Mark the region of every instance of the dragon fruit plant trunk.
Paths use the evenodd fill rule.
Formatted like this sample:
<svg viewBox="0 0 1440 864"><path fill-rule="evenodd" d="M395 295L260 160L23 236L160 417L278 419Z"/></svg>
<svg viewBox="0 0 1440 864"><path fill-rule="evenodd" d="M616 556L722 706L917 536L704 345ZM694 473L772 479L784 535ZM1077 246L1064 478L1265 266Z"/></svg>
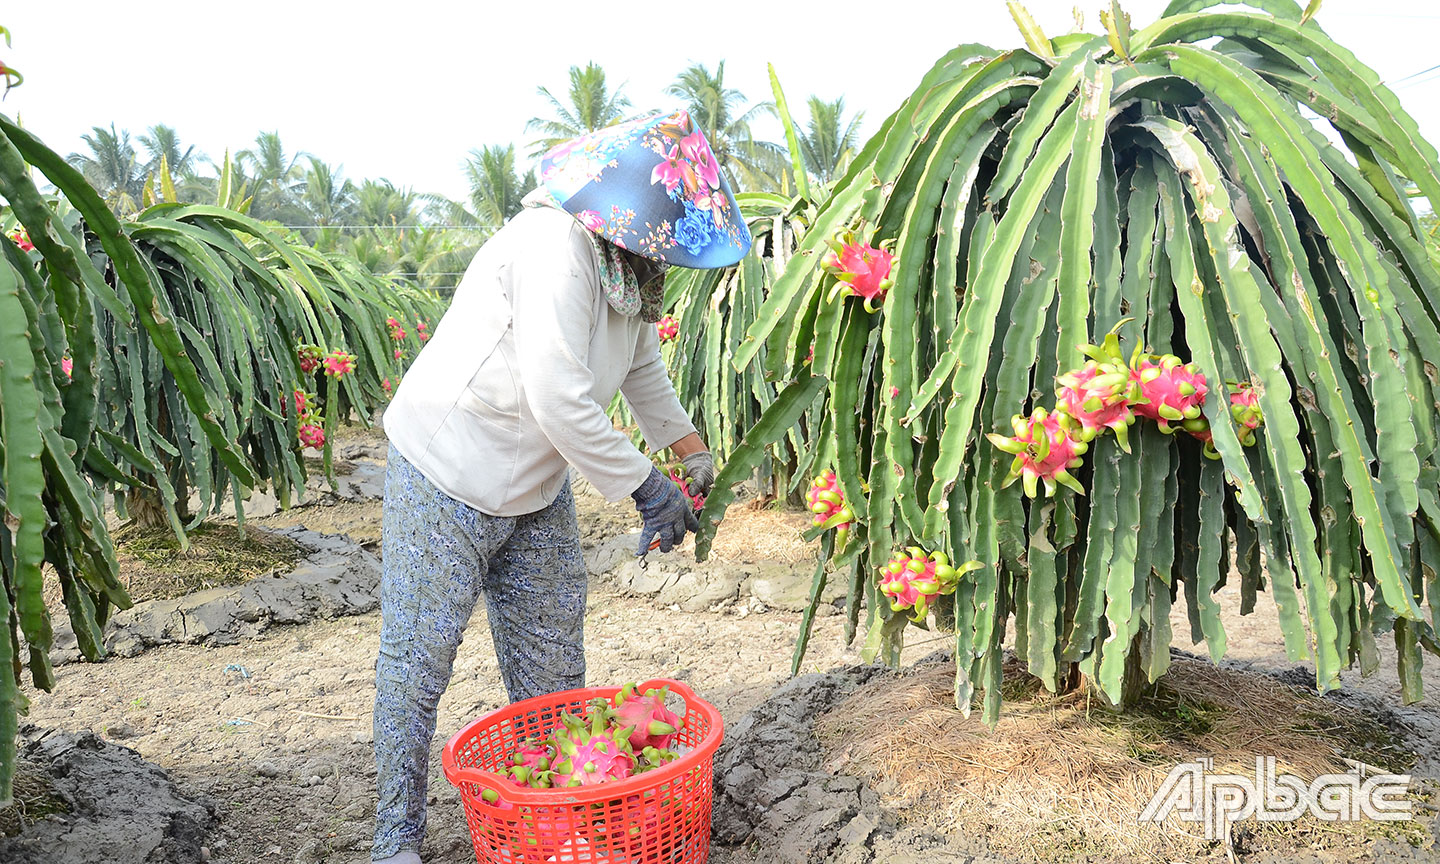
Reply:
<svg viewBox="0 0 1440 864"><path fill-rule="evenodd" d="M848 513L813 527L829 560L816 570L816 603L826 580L848 576L848 611L869 655L895 662L909 626L950 632L956 652L956 706L999 719L1003 643L1051 691L1085 681L1119 706L1166 673L1172 644L1202 644L1217 662L1227 650L1221 603L1237 602L1241 615L1273 602L1289 659L1310 664L1321 692L1339 686L1342 669L1376 670L1378 639L1394 640L1403 699L1420 700L1422 652L1440 650L1440 469L1437 458L1440 279L1411 204L1415 194L1440 202L1438 157L1389 88L1320 26L1316 6L1266 0L1250 12L1207 0L1174 0L1159 21L1137 31L1115 3L1102 14L1100 31L1049 38L1017 2L1010 4L1026 46L1008 51L964 44L943 56L858 154L817 213L734 353L733 364L786 384L730 457L703 514L697 552L703 555L732 495L727 491L824 393L827 409L810 474L833 470ZM961 577L920 581L919 598L896 587L943 555ZM1306 117L1316 117L1345 144L1342 151Z"/></svg>

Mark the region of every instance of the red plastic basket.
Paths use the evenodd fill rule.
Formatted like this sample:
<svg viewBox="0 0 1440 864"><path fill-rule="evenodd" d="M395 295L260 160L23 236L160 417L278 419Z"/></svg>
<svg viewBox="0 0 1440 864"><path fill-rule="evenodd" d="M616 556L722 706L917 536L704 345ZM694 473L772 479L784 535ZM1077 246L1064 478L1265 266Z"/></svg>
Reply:
<svg viewBox="0 0 1440 864"><path fill-rule="evenodd" d="M684 700L683 724L678 741L689 750L669 765L627 779L586 787L541 790L518 786L493 772L527 737L546 736L561 726L560 717L566 713L582 715L589 701L597 697L613 698L619 687L577 689L540 696L505 706L469 723L447 742L441 759L446 778L459 789L478 862L500 864L552 862L623 864L703 864L708 859L712 808L712 761L724 733L720 712L678 681L657 679L640 684L641 691L668 686L671 694ZM493 804L482 797L484 790L491 790L499 799Z"/></svg>

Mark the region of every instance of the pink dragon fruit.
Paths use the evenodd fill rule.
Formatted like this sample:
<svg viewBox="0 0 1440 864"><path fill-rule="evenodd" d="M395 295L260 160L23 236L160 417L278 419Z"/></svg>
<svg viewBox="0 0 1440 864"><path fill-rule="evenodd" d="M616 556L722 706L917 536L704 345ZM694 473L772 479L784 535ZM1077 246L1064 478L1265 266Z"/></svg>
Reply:
<svg viewBox="0 0 1440 864"><path fill-rule="evenodd" d="M679 323L677 319L669 315L664 315L656 324L658 336L661 342L667 342L672 341L677 338L678 334Z"/></svg>
<svg viewBox="0 0 1440 864"><path fill-rule="evenodd" d="M428 323L424 321L420 321L415 324L418 337L422 343L427 342L430 337L430 334L428 328Z"/></svg>
<svg viewBox="0 0 1440 864"><path fill-rule="evenodd" d="M981 566L978 561L968 562L958 569L950 566L947 555L938 551L929 556L919 547L909 547L908 554L899 553L880 569L880 590L890 599L892 611L912 610L912 621L921 622L927 616L932 598L954 592L962 575Z"/></svg>
<svg viewBox="0 0 1440 864"><path fill-rule="evenodd" d="M348 353L341 349L336 349L323 358L324 372L327 376L338 379L355 371L356 367L356 356Z"/></svg>
<svg viewBox="0 0 1440 864"><path fill-rule="evenodd" d="M689 502L692 509L698 512L705 505L705 496L700 494L692 494L689 490L689 481L682 467L677 466L669 468L668 475L677 486Z"/></svg>
<svg viewBox="0 0 1440 864"><path fill-rule="evenodd" d="M65 356L60 359L60 364L63 372L67 378L73 378L73 372L74 362L72 357Z"/></svg>
<svg viewBox="0 0 1440 864"><path fill-rule="evenodd" d="M301 389L294 390L294 400L296 416L302 420L307 420L313 413L316 403L318 397L312 393L308 393Z"/></svg>
<svg viewBox="0 0 1440 864"><path fill-rule="evenodd" d="M497 772L507 777L518 786L526 786L536 788L547 788L551 785L552 774L550 770L558 751L558 745L553 741L541 741L535 737L522 742L520 747L506 758Z"/></svg>
<svg viewBox="0 0 1440 864"><path fill-rule="evenodd" d="M1142 356L1131 364L1130 378L1139 385L1142 398L1131 406L1136 415L1157 421L1161 431L1168 433L1173 431L1170 424L1201 417L1201 409L1208 391L1208 385L1205 376L1193 363L1185 364L1176 355Z"/></svg>
<svg viewBox="0 0 1440 864"><path fill-rule="evenodd" d="M393 386L388 377L382 378L381 387L382 391L387 397L393 394Z"/></svg>
<svg viewBox="0 0 1440 864"><path fill-rule="evenodd" d="M679 758L681 754L672 750L647 745L636 757L635 774L639 774L662 767Z"/></svg>
<svg viewBox="0 0 1440 864"><path fill-rule="evenodd" d="M827 298L832 301L838 296L862 296L867 311L874 312L892 286L891 271L894 259L893 240L884 241L878 248L855 240L855 231L846 231L827 241L831 249L821 260L822 268L836 276L837 282Z"/></svg>
<svg viewBox="0 0 1440 864"><path fill-rule="evenodd" d="M17 228L9 235L11 240L17 245L22 252L29 252L34 250L35 248L29 237L28 232L22 228Z"/></svg>
<svg viewBox="0 0 1440 864"><path fill-rule="evenodd" d="M1263 416L1258 401L1258 395L1248 382L1241 382L1230 394L1231 407L1230 411L1233 418L1240 426L1239 439L1244 446L1252 446L1255 442L1255 431L1263 425Z"/></svg>
<svg viewBox="0 0 1440 864"><path fill-rule="evenodd" d="M1088 449L1088 444L1079 438L1076 432L1077 422L1063 412L1048 413L1043 407L1036 407L1029 418L1017 414L1011 419L1016 435L1010 439L992 432L986 436L998 449L1016 456L1001 488L1007 487L1017 479L1022 479L1025 494L1032 498L1038 497L1038 483L1043 482L1047 495L1053 496L1058 482L1083 495L1084 489L1068 470L1082 465L1081 457Z"/></svg>
<svg viewBox="0 0 1440 864"><path fill-rule="evenodd" d="M636 762L628 738L610 729L605 712L595 712L590 726L570 715L563 715L561 719L568 731L555 739L558 751L556 759L552 764L553 776L550 781L554 787L588 786L628 778L633 774Z"/></svg>
<svg viewBox="0 0 1440 864"><path fill-rule="evenodd" d="M812 520L814 525L823 525L839 517L842 521L835 525L837 529L836 544L840 547L844 546L852 523L855 519L853 511L844 499L844 494L834 470L825 469L813 480L807 494L807 506L814 515Z"/></svg>
<svg viewBox="0 0 1440 864"><path fill-rule="evenodd" d="M405 329L395 317L391 316L386 319L386 324L389 329L390 336L392 340L399 341L404 340L407 334Z"/></svg>
<svg viewBox="0 0 1440 864"><path fill-rule="evenodd" d="M324 355L322 351L318 345L303 344L296 347L301 371L308 374L313 371L319 366Z"/></svg>
<svg viewBox="0 0 1440 864"><path fill-rule="evenodd" d="M323 428L312 423L308 423L300 426L298 430L298 438L302 445L317 449L323 448L326 440Z"/></svg>
<svg viewBox="0 0 1440 864"><path fill-rule="evenodd" d="M641 694L633 682L624 686L614 697L613 706L607 706L608 720L619 730L630 729L628 743L634 752L642 752L648 749L667 750L676 741L678 731L683 725L683 719L665 706L665 699L668 694L668 687L658 690L650 689Z"/></svg>
<svg viewBox="0 0 1440 864"><path fill-rule="evenodd" d="M1067 414L1079 424L1078 438L1084 442L1089 442L1106 429L1114 430L1119 445L1125 452L1129 453L1128 430L1135 420L1132 403L1139 393L1139 387L1131 380L1126 366L1089 360L1081 369L1073 370L1057 378L1057 411Z"/></svg>

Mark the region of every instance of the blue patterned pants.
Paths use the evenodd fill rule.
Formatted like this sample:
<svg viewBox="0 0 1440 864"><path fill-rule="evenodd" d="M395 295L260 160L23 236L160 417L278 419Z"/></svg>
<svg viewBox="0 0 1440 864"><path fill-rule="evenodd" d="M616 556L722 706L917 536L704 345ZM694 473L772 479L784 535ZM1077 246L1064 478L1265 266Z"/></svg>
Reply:
<svg viewBox="0 0 1440 864"><path fill-rule="evenodd" d="M463 632L481 592L486 596L489 623L502 679L511 701L584 686L583 625L587 590L586 573L580 549L574 502L568 481L550 507L519 517L491 517L445 495L391 447L388 456L383 516L381 604L382 620L373 721L378 797L373 858L379 860L407 850L418 852L425 833L428 765L439 699L448 685Z"/></svg>

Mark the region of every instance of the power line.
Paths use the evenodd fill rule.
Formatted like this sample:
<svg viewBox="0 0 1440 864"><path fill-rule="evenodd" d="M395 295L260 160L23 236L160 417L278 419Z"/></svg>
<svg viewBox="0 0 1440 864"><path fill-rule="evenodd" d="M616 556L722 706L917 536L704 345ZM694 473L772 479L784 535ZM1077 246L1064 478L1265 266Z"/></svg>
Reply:
<svg viewBox="0 0 1440 864"><path fill-rule="evenodd" d="M1440 64L1438 64L1404 77L1391 82L1390 82L1392 86L1421 76L1440 69Z"/></svg>

